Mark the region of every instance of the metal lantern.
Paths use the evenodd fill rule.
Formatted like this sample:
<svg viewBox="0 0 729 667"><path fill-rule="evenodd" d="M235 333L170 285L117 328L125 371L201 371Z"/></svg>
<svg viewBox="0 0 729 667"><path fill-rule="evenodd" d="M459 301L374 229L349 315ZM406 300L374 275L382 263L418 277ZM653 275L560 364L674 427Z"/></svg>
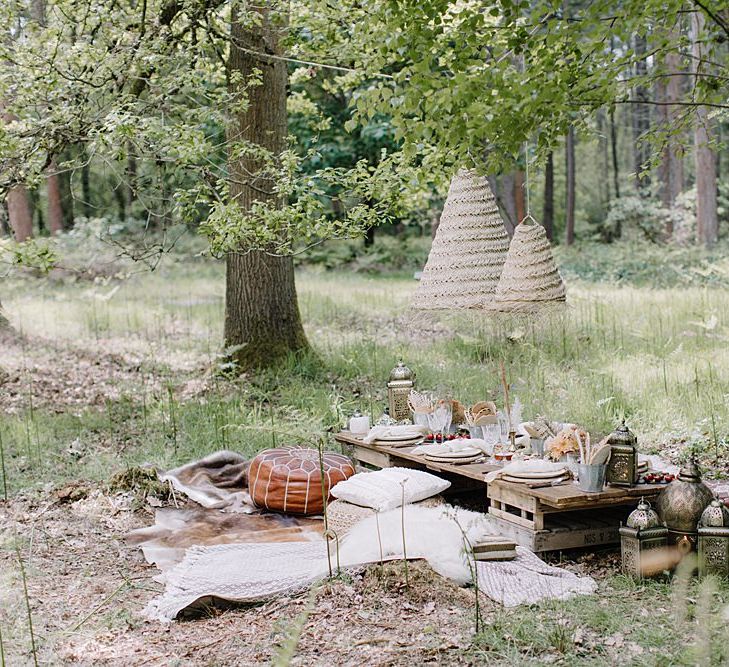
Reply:
<svg viewBox="0 0 729 667"><path fill-rule="evenodd" d="M635 436L628 428L623 420L622 424L610 435L607 442L610 446L610 456L606 472L606 480L608 484L615 486L632 486L638 481L638 468L636 444L637 440Z"/></svg>
<svg viewBox="0 0 729 667"><path fill-rule="evenodd" d="M684 554L696 549L698 533L697 526L704 510L713 498L713 493L701 480L700 471L695 461L691 460L688 464L681 469L677 478L669 484L659 495L656 502L656 509L661 519L669 530L669 544L677 546L678 550Z"/></svg>
<svg viewBox="0 0 729 667"><path fill-rule="evenodd" d="M729 512L723 502L715 498L704 511L701 516L698 527L699 575L703 576L707 574L716 574L724 577L729 576Z"/></svg>
<svg viewBox="0 0 729 667"><path fill-rule="evenodd" d="M653 568L645 564L645 555L649 551L667 546L668 529L661 524L658 514L653 510L648 502L642 498L635 510L629 516L625 525L619 528L621 539L622 568L624 572L638 578L650 575Z"/></svg>
<svg viewBox="0 0 729 667"><path fill-rule="evenodd" d="M390 373L387 385L388 391L388 397L389 415L396 422L410 419L410 409L408 403L408 397L414 386L415 375L401 360L397 365Z"/></svg>

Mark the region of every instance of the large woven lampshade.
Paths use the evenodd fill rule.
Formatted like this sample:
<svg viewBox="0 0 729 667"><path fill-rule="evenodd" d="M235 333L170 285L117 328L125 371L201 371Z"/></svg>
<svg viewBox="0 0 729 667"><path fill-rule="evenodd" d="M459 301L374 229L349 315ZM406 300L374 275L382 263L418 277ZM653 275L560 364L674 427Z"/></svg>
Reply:
<svg viewBox="0 0 729 667"><path fill-rule="evenodd" d="M423 310L485 308L492 302L509 246L509 240L493 194L485 178L469 170L460 170L452 179L448 194L429 256L418 287L413 298L413 307Z"/></svg>
<svg viewBox="0 0 729 667"><path fill-rule="evenodd" d="M550 244L543 226L535 222L530 224L526 221L516 227L495 295L494 308L505 312L535 310L551 304L558 304L565 301L566 297L565 285L554 261Z"/></svg>

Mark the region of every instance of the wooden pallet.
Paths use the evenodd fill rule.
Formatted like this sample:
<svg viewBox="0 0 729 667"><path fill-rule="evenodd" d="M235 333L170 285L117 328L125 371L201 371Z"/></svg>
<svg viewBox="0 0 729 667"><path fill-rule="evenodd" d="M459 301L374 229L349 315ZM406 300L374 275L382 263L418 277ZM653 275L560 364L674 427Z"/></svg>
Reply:
<svg viewBox="0 0 729 667"><path fill-rule="evenodd" d="M499 481L486 484L485 474L501 467L486 463L460 465L427 461L421 456L412 454L413 446L400 446L389 444L368 444L347 432L340 432L335 438L359 469L401 467L430 471L451 481L450 492L476 491L482 495L483 503L504 534L523 546L537 552L615 543L619 542L618 527L641 496L653 499L664 486L643 484L629 488L607 488L599 493L590 494L580 491L575 484L569 483L557 486L532 489L523 484Z"/></svg>
<svg viewBox="0 0 729 667"><path fill-rule="evenodd" d="M642 496L653 499L663 487L659 485L642 485L630 488L609 488L600 493L588 494L581 491L574 483L531 490L526 485L500 481L496 481L488 485L489 512L504 533L519 544L537 552L618 543L619 539L618 528L633 508L637 499Z"/></svg>

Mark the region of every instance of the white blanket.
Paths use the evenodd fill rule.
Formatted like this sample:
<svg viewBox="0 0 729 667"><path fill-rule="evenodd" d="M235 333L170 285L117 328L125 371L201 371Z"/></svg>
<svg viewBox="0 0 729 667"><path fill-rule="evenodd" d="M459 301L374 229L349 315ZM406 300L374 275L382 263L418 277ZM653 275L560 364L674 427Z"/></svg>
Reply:
<svg viewBox="0 0 729 667"><path fill-rule="evenodd" d="M183 610L197 602L212 598L238 602L253 601L300 590L328 575L330 561L333 568L355 569L363 564L403 557L402 509L397 509L366 519L353 528L342 542L338 550L330 543L330 560L324 542L233 544L189 548L182 562L167 574L165 593L149 603L144 613L148 619L171 621ZM408 558L425 558L435 571L462 584L471 582L472 576L466 544L474 542L486 535L496 533L487 515L450 508L430 508L407 506L405 510L405 551ZM518 547L515 561L475 562L480 591L507 606L536 602L543 599L561 599L576 594L593 592L596 585L594 581L548 565L526 549Z"/></svg>

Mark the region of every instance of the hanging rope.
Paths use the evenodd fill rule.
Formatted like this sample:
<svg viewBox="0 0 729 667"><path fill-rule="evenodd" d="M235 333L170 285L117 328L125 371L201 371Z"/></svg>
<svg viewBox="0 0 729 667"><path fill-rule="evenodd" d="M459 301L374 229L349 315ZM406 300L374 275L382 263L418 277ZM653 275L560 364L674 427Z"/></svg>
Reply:
<svg viewBox="0 0 729 667"><path fill-rule="evenodd" d="M529 161L529 151L528 142L524 141L525 165L525 177L523 186L525 193L526 213L520 224L528 221L536 223L536 221L531 214L530 197L530 184Z"/></svg>

